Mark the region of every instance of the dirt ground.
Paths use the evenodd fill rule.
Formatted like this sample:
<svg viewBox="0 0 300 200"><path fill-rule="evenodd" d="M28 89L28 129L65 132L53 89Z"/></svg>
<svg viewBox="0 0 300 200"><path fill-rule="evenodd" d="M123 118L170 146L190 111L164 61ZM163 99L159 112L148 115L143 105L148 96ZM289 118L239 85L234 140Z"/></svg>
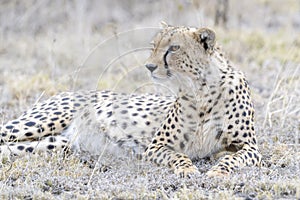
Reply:
<svg viewBox="0 0 300 200"><path fill-rule="evenodd" d="M1 158L0 167L0 199L7 199L300 199L300 36L300 2L292 0L259 0L247 1L229 0L229 13L226 26L215 26L215 13L219 1L194 0L158 1L151 0L141 1L136 0L70 1L48 0L34 1L2 0L0 7L0 123L4 123L8 120L17 117L34 103L62 91L101 89L109 89L117 91L136 92L155 91L150 85L151 81L142 65L149 53L148 47L154 33L158 31L160 21L165 21L169 24L200 27L207 26L215 30L217 35L217 40L226 54L247 77L251 88L256 111L256 128L260 150L263 155L264 166L240 169L228 178L209 178L204 174L216 161L200 160L194 161L202 174L193 177L182 179L174 175L169 169L136 160L132 156L124 157L101 156L93 162L82 162L82 157L76 155L48 154L30 155L10 160Z"/></svg>

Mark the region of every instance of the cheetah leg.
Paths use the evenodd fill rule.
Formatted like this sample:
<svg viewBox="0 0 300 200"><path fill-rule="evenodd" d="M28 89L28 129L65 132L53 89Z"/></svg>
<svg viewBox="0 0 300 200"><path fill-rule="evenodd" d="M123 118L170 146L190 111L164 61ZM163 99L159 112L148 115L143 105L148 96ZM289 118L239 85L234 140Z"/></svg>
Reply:
<svg viewBox="0 0 300 200"><path fill-rule="evenodd" d="M155 138L152 142L147 148L145 152L145 156L146 160L149 160L159 165L162 165L171 167L174 171L174 173L182 177L185 177L191 174L195 174L199 172L196 166L194 166L191 160L185 155L181 153L176 152L171 148L173 147L166 146L162 144L154 144L153 141L155 141Z"/></svg>
<svg viewBox="0 0 300 200"><path fill-rule="evenodd" d="M32 139L36 139L49 135L56 135L63 131L67 126L69 126L71 119L67 120L63 118L60 120L53 121L50 119L57 119L59 118L50 113L48 115L42 112L40 112L39 116L44 116L42 117L47 118L42 122L33 118L34 117L25 117L21 116L20 118L8 122L0 128L0 143L7 142L14 142L27 140ZM64 123L60 123L60 121L62 122Z"/></svg>
<svg viewBox="0 0 300 200"><path fill-rule="evenodd" d="M207 175L211 177L214 176L226 176L228 175L236 169L241 168L245 166L259 166L262 158L261 154L259 153L257 145L253 144L245 144L240 150L233 154L229 155L227 155L220 160L218 164L212 167L207 173Z"/></svg>
<svg viewBox="0 0 300 200"><path fill-rule="evenodd" d="M27 153L43 152L51 150L59 150L63 149L68 146L69 141L66 137L62 136L50 136L43 139L39 141L17 142L18 143L10 142L5 143L0 146L0 157L8 157L12 155L23 155Z"/></svg>

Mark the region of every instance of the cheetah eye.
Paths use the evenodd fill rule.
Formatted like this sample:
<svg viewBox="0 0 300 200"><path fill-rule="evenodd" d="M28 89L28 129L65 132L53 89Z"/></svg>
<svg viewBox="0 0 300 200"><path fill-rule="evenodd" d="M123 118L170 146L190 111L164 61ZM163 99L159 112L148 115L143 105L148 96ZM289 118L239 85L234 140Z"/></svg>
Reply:
<svg viewBox="0 0 300 200"><path fill-rule="evenodd" d="M171 45L168 50L170 52L174 52L180 49L180 46L178 45Z"/></svg>

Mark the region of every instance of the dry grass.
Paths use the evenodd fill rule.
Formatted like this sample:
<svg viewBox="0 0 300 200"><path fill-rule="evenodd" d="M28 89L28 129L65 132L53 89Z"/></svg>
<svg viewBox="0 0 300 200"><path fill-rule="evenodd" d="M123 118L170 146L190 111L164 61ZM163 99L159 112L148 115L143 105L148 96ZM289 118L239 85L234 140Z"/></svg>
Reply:
<svg viewBox="0 0 300 200"><path fill-rule="evenodd" d="M238 171L229 178L220 179L208 178L203 173L190 179L180 179L167 169L140 162L129 156L125 158L117 158L107 155L101 157L100 162L81 162L79 156L57 154L29 155L23 158L16 158L12 160L2 160L0 167L0 194L2 199L83 199L96 198L111 199L115 197L124 199L300 199L300 108L300 47L299 34L300 28L299 3L291 0L283 1L242 1L232 0L228 29L215 27L220 43L227 54L247 76L251 86L256 110L256 128L265 165L260 168L245 168ZM2 2L0 16L1 29L0 40L0 103L1 123L14 118L36 101L66 90L105 88L130 92L140 88L147 90L145 83L149 83L147 75L141 66L148 52L145 48L156 29L158 22L163 20L172 24L213 26L213 16L215 1L196 1L192 3L177 0L174 4L167 1L150 2L130 1L105 1L100 4L93 0L85 4L81 1L51 1L45 0L37 2L29 1L24 2L12 1ZM204 173L215 161L198 160L196 164ZM109 166L108 170L103 170L103 166ZM124 30L128 32L115 36ZM144 29L134 30L137 26Z"/></svg>

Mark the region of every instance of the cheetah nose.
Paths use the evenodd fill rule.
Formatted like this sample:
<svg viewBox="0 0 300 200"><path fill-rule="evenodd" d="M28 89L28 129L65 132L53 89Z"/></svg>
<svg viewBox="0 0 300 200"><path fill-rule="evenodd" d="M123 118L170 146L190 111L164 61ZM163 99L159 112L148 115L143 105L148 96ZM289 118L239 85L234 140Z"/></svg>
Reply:
<svg viewBox="0 0 300 200"><path fill-rule="evenodd" d="M150 63L152 64L145 64L145 67L152 73L157 67L157 65Z"/></svg>

